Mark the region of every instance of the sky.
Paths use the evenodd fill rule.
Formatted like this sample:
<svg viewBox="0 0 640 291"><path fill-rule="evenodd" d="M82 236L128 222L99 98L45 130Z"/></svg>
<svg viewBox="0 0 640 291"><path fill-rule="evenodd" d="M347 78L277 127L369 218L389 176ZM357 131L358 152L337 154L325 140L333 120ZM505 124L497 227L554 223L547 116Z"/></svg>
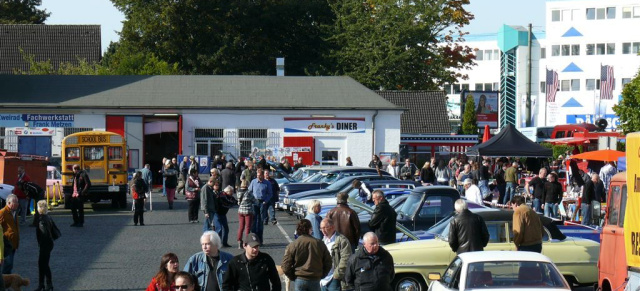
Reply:
<svg viewBox="0 0 640 291"><path fill-rule="evenodd" d="M525 26L532 22L534 30L542 30L545 24L545 0L470 0L471 4L467 6L467 10L474 14L476 18L464 29L472 34L491 33L496 33L502 24L517 25ZM103 54L110 42L119 40L117 32L121 31L124 15L114 7L110 0L43 0L40 9L45 9L52 14L44 23L49 24L101 24L102 50Z"/></svg>

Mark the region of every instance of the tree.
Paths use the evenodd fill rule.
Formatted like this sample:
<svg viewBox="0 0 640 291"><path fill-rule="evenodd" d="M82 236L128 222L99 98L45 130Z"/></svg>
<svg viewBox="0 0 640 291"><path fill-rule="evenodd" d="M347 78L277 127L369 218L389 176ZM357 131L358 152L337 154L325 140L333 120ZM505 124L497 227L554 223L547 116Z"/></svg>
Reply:
<svg viewBox="0 0 640 291"><path fill-rule="evenodd" d="M304 0L221 1L203 0L165 1L131 0L112 0L116 7L125 14L119 49L138 52L153 53L158 59L177 64L181 71L188 74L252 74L275 75L275 57L286 57L286 75L296 75L315 74L322 66L323 56L328 49L323 27L333 21L331 10L325 0Z"/></svg>
<svg viewBox="0 0 640 291"><path fill-rule="evenodd" d="M462 129L462 133L469 135L474 135L478 133L476 113L475 110L475 103L474 98L467 98L466 101L463 116Z"/></svg>
<svg viewBox="0 0 640 291"><path fill-rule="evenodd" d="M43 24L46 19L51 15L48 13L44 10L37 9L37 6L41 5L42 0L0 0L0 24Z"/></svg>
<svg viewBox="0 0 640 291"><path fill-rule="evenodd" d="M330 56L335 65L333 73L339 75L347 74L371 89L401 90L434 90L446 83L454 83L460 78L467 78L456 71L471 68L475 57L471 48L458 45L454 42L461 41L466 33L461 30L473 17L462 5L469 4L469 0L402 0L398 1L380 0L343 0L330 2L336 17L329 40L333 46Z"/></svg>
<svg viewBox="0 0 640 291"><path fill-rule="evenodd" d="M632 132L640 131L640 110L637 109L640 108L640 69L639 72L630 83L627 83L622 90L622 99L618 104L613 107L614 112L620 117L620 127L625 134Z"/></svg>

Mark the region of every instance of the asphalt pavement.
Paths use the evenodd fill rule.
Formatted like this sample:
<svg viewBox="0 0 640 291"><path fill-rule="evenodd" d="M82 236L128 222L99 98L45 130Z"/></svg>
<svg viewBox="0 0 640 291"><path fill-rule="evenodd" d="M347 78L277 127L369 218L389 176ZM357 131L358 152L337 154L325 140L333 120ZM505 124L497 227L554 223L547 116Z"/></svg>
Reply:
<svg viewBox="0 0 640 291"><path fill-rule="evenodd" d="M111 208L108 202L93 205L85 203L85 224L83 228L70 227L72 220L71 213L62 206L54 208L50 212L63 236L56 241L50 263L55 290L145 290L151 279L159 269L161 255L171 251L179 257L181 269L191 255L200 251L199 239L202 233L202 224L204 217L200 212L200 223L192 224L187 221L187 202L181 194L175 202L173 210L169 210L166 198L154 191L153 196L153 211L145 212L145 226L134 226L130 200L127 210L116 210ZM38 250L35 234L35 228L21 225L20 232L20 246L15 259L13 272L30 279L32 284L24 290L32 290L37 286L38 278L37 262ZM276 211L279 224L265 226L264 236L265 244L260 250L270 255L278 265L281 261L286 247L293 237L297 219L281 211ZM239 254L243 251L237 249L236 235L238 227L237 208L233 208L227 215L230 229L229 242L233 247L221 249L234 255ZM590 286L576 290L594 290ZM149 210L149 202L145 205Z"/></svg>

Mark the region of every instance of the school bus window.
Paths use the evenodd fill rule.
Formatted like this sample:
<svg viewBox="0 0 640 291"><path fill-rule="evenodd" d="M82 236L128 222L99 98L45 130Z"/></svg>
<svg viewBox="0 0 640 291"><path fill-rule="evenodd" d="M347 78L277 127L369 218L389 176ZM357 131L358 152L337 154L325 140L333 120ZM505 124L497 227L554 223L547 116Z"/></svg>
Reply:
<svg viewBox="0 0 640 291"><path fill-rule="evenodd" d="M103 160L104 158L104 147L102 146L94 146L92 147L84 147L84 160L87 161L94 161Z"/></svg>
<svg viewBox="0 0 640 291"><path fill-rule="evenodd" d="M80 148L74 147L70 148L67 148L65 153L65 157L66 161L71 161L71 162L80 160Z"/></svg>
<svg viewBox="0 0 640 291"><path fill-rule="evenodd" d="M109 147L108 150L108 159L111 160L122 160L123 158L123 152L122 147Z"/></svg>

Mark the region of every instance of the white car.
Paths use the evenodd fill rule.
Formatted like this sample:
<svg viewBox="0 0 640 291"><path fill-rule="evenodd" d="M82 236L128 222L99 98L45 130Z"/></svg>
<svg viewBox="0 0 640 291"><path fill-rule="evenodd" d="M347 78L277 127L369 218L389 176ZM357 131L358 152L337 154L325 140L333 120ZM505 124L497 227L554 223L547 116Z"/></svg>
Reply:
<svg viewBox="0 0 640 291"><path fill-rule="evenodd" d="M547 257L541 254L533 252L501 251L484 251L480 252L470 252L457 255L442 275L438 273L428 273L431 284L428 290L438 291L451 290L510 290L571 290L569 285L565 279L560 273L554 263Z"/></svg>
<svg viewBox="0 0 640 291"><path fill-rule="evenodd" d="M12 194L14 187L13 185L5 184L0 184L0 198L4 199L5 200L7 199L8 195Z"/></svg>

